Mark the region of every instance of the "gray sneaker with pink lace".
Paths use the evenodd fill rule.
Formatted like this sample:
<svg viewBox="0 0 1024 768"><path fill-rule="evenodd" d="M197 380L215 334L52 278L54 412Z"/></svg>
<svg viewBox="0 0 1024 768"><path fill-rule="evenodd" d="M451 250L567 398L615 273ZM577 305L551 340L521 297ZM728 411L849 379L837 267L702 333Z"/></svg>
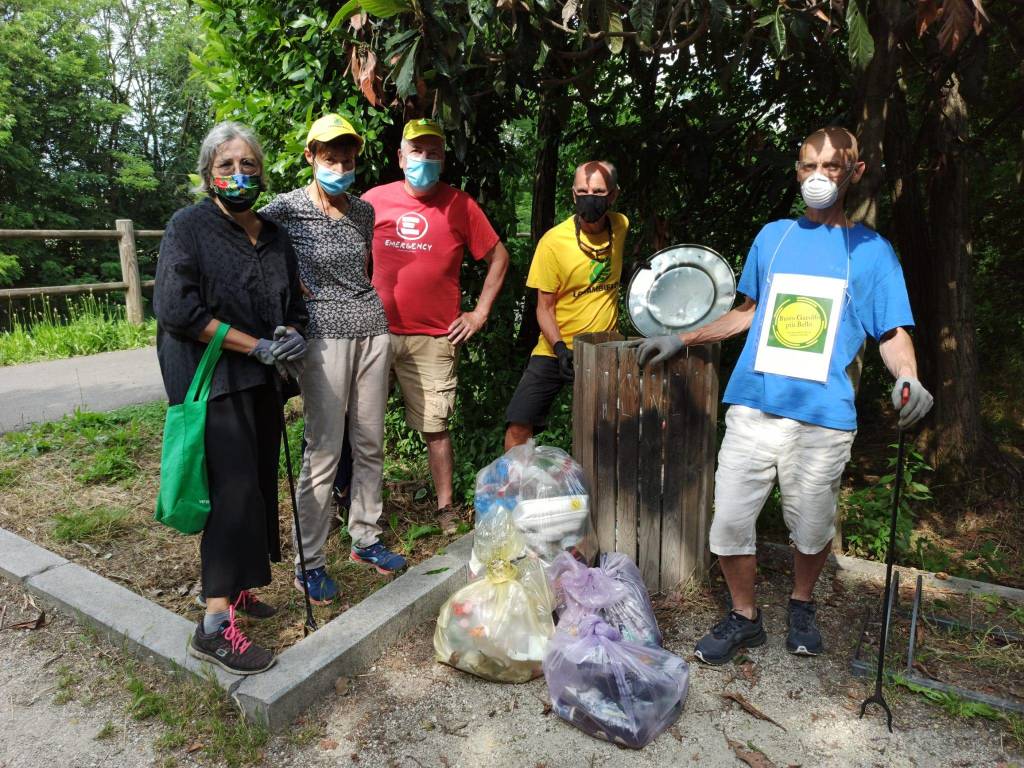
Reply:
<svg viewBox="0 0 1024 768"><path fill-rule="evenodd" d="M194 657L217 665L229 672L241 675L255 674L268 670L277 660L272 652L250 641L237 625L234 607L230 609L230 617L216 632L208 634L203 629L203 620L198 624L189 645L189 654Z"/></svg>

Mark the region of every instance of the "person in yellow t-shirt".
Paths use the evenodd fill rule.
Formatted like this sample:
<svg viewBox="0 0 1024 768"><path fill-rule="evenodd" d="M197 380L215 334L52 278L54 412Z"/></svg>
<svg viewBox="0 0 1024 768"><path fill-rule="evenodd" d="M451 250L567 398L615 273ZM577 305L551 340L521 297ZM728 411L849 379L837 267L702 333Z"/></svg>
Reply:
<svg viewBox="0 0 1024 768"><path fill-rule="evenodd" d="M576 167L573 188L575 214L546 232L538 243L528 275L527 286L538 290L537 317L541 333L506 412L505 450L524 443L544 427L551 405L564 385L572 383L574 377L572 343L578 334L616 330L618 322L618 298L623 259L623 247L629 223L624 215L609 210L618 195L617 176L614 166L606 161L591 161Z"/></svg>

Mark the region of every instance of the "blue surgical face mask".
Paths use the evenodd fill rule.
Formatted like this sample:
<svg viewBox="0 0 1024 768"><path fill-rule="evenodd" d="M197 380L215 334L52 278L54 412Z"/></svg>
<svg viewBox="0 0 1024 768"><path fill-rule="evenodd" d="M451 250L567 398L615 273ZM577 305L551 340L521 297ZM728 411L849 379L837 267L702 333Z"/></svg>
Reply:
<svg viewBox="0 0 1024 768"><path fill-rule="evenodd" d="M355 181L355 169L340 174L331 170L318 165L315 172L316 178L323 192L330 196L334 196L339 195L346 191Z"/></svg>
<svg viewBox="0 0 1024 768"><path fill-rule="evenodd" d="M442 164L440 160L417 159L406 157L405 177L410 186L418 190L424 190L432 186L439 180Z"/></svg>

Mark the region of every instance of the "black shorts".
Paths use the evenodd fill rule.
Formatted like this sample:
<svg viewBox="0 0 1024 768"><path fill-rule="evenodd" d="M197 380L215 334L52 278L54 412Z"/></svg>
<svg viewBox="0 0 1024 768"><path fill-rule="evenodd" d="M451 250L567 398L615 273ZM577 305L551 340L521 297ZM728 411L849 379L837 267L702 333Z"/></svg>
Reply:
<svg viewBox="0 0 1024 768"><path fill-rule="evenodd" d="M561 374L558 358L533 354L530 358L519 383L506 410L506 422L532 425L537 433L545 427L550 408L565 383Z"/></svg>

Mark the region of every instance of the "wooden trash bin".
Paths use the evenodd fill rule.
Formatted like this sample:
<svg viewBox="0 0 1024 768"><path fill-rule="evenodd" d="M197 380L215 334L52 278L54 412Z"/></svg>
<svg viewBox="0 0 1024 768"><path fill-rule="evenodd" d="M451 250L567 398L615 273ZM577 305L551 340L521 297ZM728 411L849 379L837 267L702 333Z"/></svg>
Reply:
<svg viewBox="0 0 1024 768"><path fill-rule="evenodd" d="M627 347L620 333L578 335L574 340L573 453L589 479L591 508L601 551L620 551L635 559L650 591L667 591L693 579L704 579L709 565L708 533L711 516L715 465L719 345L692 346L667 363L642 369L637 364L635 347Z"/></svg>

